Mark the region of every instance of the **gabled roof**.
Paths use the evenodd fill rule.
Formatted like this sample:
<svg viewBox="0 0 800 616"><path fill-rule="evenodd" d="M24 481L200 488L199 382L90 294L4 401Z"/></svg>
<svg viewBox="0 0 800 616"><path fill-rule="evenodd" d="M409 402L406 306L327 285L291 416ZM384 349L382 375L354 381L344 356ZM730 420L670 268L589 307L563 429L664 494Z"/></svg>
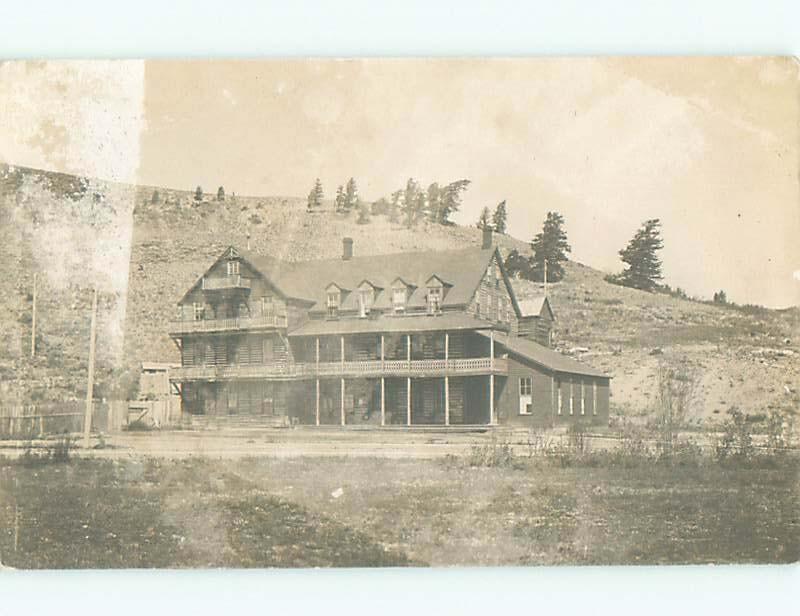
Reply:
<svg viewBox="0 0 800 616"><path fill-rule="evenodd" d="M510 353L518 355L536 364L556 372L606 378L611 378L611 376L586 364L578 361L528 339L509 335L499 332L494 332L494 341L505 347ZM480 331L476 333L488 337L490 335Z"/></svg>
<svg viewBox="0 0 800 616"><path fill-rule="evenodd" d="M545 296L539 296L518 300L519 309L522 317L528 317L532 316L536 317L540 316L545 308L549 313L551 319L555 319L555 317L547 297Z"/></svg>
<svg viewBox="0 0 800 616"><path fill-rule="evenodd" d="M412 252L356 257L345 260L340 258L289 263L242 251L242 257L275 285L283 295L315 303L315 309L325 309L325 289L333 280L341 287L354 289L365 279L378 288L390 288L392 283L399 278L416 288L408 299L408 307L425 306L425 284L433 274L453 285L443 302L443 306L466 305L471 299L496 249L484 249L477 247L457 250ZM387 300L388 293L379 293L374 306L381 307Z"/></svg>

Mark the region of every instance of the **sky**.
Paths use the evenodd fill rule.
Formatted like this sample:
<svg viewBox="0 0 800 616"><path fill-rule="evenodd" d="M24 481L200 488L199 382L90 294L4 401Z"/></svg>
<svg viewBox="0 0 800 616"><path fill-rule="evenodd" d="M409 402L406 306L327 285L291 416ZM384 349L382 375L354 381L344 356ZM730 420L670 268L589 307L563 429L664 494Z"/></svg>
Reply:
<svg viewBox="0 0 800 616"><path fill-rule="evenodd" d="M209 192L222 184L229 194L305 196L318 176L328 197L351 176L356 178L362 197L371 200L390 194L412 176L424 185L471 179L457 222L473 225L483 207L507 200L511 235L528 240L539 230L548 210L563 214L574 259L602 270L620 271L619 252L646 218L661 218L665 248L662 253L665 282L706 298L723 288L730 300L779 307L800 304L800 64L792 58L622 58L390 60L161 61L113 63L10 63L0 66L0 111L17 120L13 129L0 131L0 158L10 162L190 190L199 184Z"/></svg>

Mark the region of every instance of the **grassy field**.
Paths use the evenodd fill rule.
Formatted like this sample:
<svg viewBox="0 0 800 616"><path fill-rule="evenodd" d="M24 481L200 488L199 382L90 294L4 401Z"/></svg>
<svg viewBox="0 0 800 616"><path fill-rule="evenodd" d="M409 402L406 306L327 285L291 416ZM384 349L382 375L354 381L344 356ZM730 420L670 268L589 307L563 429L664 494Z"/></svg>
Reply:
<svg viewBox="0 0 800 616"><path fill-rule="evenodd" d="M0 465L0 558L4 565L22 568L146 567L265 567L686 563L782 563L800 560L800 501L797 465L784 462L772 468L733 468L711 464L675 468L657 465L604 468L581 465L564 467L554 461L526 460L515 468L472 468L459 461L438 461L330 458L213 460L199 458L177 461L133 458L119 461L88 459L29 468L9 461Z"/></svg>

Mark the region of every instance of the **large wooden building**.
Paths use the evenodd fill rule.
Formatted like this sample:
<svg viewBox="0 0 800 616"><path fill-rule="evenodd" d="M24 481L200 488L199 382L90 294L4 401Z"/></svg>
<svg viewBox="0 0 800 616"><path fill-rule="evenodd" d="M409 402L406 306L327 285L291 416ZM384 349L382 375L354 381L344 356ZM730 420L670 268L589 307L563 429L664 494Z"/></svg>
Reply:
<svg viewBox="0 0 800 616"><path fill-rule="evenodd" d="M345 238L341 259L288 263L229 247L179 301L180 320L172 324L171 335L181 350L181 367L172 371L171 378L180 390L184 414L221 417L240 416L281 418L286 422L311 425L540 425L579 420L607 423L610 376L550 349L553 313L547 298L518 302L488 230L480 247L461 250L354 257L352 240Z"/></svg>

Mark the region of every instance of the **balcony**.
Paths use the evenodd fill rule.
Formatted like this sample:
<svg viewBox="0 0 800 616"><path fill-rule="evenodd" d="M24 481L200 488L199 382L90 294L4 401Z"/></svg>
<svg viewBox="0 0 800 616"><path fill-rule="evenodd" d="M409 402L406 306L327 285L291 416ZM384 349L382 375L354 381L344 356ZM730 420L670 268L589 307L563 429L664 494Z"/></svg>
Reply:
<svg viewBox="0 0 800 616"><path fill-rule="evenodd" d="M204 277L202 280L202 290L207 291L225 291L244 290L249 291L251 286L251 282L249 278L244 278L239 274L222 277Z"/></svg>
<svg viewBox="0 0 800 616"><path fill-rule="evenodd" d="M173 336L198 333L231 332L287 327L287 315L272 314L253 317L238 317L222 319L213 319L178 321L171 323L170 331Z"/></svg>
<svg viewBox="0 0 800 616"><path fill-rule="evenodd" d="M253 365L223 366L197 366L177 368L171 371L171 378L178 381L203 380L219 380L265 378L351 377L409 377L416 378L452 376L468 376L494 374L506 375L508 371L508 360L501 358L467 358L469 359L431 360L387 360L383 362L379 360L334 362Z"/></svg>

